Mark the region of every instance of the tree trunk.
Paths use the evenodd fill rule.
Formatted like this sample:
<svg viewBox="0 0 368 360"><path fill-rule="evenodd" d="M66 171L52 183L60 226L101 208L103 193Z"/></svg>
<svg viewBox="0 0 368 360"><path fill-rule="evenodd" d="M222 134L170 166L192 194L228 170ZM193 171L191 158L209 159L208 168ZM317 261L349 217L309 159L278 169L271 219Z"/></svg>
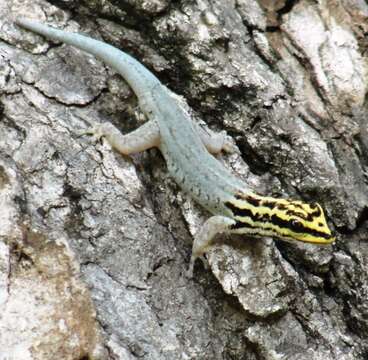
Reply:
<svg viewBox="0 0 368 360"><path fill-rule="evenodd" d="M368 359L368 308L368 187L367 62L368 4L362 0L264 0L142 1L2 0L0 8L0 360L97 359L344 359ZM181 191L168 175L161 154L154 149L128 158L115 153L105 142L95 143L89 138L78 136L78 131L105 120L115 123L125 134L144 123L135 96L124 80L93 57L68 45L56 44L18 27L12 22L17 16L30 17L68 31L84 33L125 50L149 68L164 84L186 100L196 121L205 121L214 131L226 130L240 151L218 158L258 193L321 203L337 236L336 244L326 247L243 237L220 237L217 245L207 255L210 267L207 271L198 261L192 280L185 278L193 235L208 215Z"/></svg>

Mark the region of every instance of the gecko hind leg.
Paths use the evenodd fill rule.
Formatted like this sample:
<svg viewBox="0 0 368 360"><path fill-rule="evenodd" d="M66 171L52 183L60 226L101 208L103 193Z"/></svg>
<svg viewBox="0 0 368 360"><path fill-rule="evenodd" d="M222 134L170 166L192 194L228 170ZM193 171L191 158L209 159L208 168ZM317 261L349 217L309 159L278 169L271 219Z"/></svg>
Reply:
<svg viewBox="0 0 368 360"><path fill-rule="evenodd" d="M236 150L236 148L224 130L218 133L212 131L212 130L203 128L197 123L196 128L203 143L208 151L213 154L217 154L223 151L230 153L234 153Z"/></svg>
<svg viewBox="0 0 368 360"><path fill-rule="evenodd" d="M201 228L196 235L194 239L191 256L190 263L186 275L188 278L192 278L195 260L198 258L204 259L203 255L211 246L211 242L218 233L225 233L230 231L230 227L236 223L233 219L223 216L217 215L211 217L203 224Z"/></svg>
<svg viewBox="0 0 368 360"><path fill-rule="evenodd" d="M79 132L79 135L92 135L96 140L100 140L103 136L111 146L120 153L126 155L143 151L153 147L158 147L160 142L160 132L157 123L152 119L137 129L127 134L123 134L112 124L107 122L93 126L89 129Z"/></svg>

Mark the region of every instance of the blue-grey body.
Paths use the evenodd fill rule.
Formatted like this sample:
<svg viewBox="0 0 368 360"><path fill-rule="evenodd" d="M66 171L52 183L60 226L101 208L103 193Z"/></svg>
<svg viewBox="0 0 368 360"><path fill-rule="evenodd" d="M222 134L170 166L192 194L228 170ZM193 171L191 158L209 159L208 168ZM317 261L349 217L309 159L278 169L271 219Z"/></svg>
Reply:
<svg viewBox="0 0 368 360"><path fill-rule="evenodd" d="M28 19L18 19L17 24L53 40L72 45L97 57L117 71L128 83L138 98L140 107L148 119L157 122L160 133L160 139L159 148L165 158L169 172L181 188L187 192L198 202L213 214L219 214L230 216L230 212L223 204L239 191L244 191L247 187L207 151L189 115L173 96L169 89L165 86L145 67L131 56L107 44L76 33L70 33L55 29Z"/></svg>

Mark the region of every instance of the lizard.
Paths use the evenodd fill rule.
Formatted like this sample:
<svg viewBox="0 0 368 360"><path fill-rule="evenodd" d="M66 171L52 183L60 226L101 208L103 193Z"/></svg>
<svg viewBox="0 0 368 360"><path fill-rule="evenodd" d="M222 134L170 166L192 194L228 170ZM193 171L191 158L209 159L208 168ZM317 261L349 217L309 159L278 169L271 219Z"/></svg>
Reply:
<svg viewBox="0 0 368 360"><path fill-rule="evenodd" d="M137 97L140 108L147 118L147 122L137 129L124 135L113 125L107 122L95 125L82 133L92 135L97 139L105 138L112 148L125 155L143 151L156 146L165 159L169 173L180 187L211 214L194 237L187 276L192 278L194 263L198 257L205 261L204 255L212 247L215 236L220 233L246 234L257 237L270 237L286 241L292 241L326 245L335 242L335 237L328 224L323 210L320 204L261 195L256 192L224 166L214 155L222 150L228 151L232 149L224 133L208 133L192 120L190 115L178 100L178 96L172 92L151 72L142 64L130 55L108 44L77 33L63 31L26 18L18 18L15 22L19 26L57 42L62 42L76 47L93 55L117 71L129 85Z"/></svg>

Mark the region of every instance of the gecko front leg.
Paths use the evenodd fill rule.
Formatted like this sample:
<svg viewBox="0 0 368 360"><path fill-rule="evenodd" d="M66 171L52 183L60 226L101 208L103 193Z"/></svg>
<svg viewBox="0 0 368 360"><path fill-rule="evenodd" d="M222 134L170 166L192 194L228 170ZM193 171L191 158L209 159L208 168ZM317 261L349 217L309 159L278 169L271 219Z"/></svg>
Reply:
<svg viewBox="0 0 368 360"><path fill-rule="evenodd" d="M104 137L111 146L120 153L126 155L143 151L153 147L158 147L160 143L160 132L156 121L150 120L137 129L127 134L123 134L112 124L108 122L96 125L86 130L79 133L79 135L91 135L98 140L103 137Z"/></svg>
<svg viewBox="0 0 368 360"><path fill-rule="evenodd" d="M206 251L211 247L211 243L215 236L220 233L226 233L230 231L230 227L236 223L236 221L228 217L217 215L211 217L204 223L199 231L196 235L194 239L189 267L186 273L187 278L192 278L193 274L193 270L195 261L198 258L204 259L203 256Z"/></svg>

